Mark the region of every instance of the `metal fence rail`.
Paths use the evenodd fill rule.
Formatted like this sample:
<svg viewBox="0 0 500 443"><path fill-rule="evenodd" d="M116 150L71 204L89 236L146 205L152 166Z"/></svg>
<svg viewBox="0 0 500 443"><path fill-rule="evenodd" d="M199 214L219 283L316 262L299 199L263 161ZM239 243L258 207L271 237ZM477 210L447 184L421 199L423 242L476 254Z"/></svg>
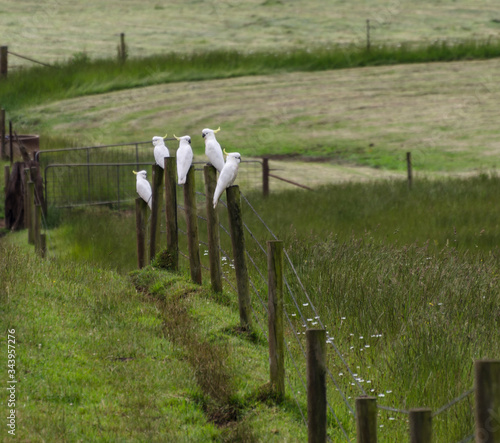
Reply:
<svg viewBox="0 0 500 443"><path fill-rule="evenodd" d="M149 182L152 177L152 168L151 155L149 151L147 161L112 163L56 163L46 165L43 170L45 189L45 199L48 207L60 208L87 205L111 205L118 209L126 207L125 203L130 203L137 197L136 188L136 177L131 170L146 170ZM257 160L242 161L236 182L248 189L260 189L262 182L262 163ZM203 166L206 162L193 162L197 176L196 181L200 191L203 191Z"/></svg>
<svg viewBox="0 0 500 443"><path fill-rule="evenodd" d="M153 156L153 147L151 141L140 141L127 143L82 147L76 147L38 151L35 156L35 160L39 162L42 168L55 163L59 164L106 163L136 163L137 166L142 163L150 163Z"/></svg>

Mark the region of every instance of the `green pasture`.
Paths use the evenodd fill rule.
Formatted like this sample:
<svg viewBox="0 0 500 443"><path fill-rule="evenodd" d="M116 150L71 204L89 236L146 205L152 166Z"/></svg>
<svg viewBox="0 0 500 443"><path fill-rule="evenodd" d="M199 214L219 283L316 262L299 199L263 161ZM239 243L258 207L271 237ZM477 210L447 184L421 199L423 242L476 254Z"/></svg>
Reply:
<svg viewBox="0 0 500 443"><path fill-rule="evenodd" d="M27 245L26 231L0 237L0 327L4 330L16 328L18 392L17 409L18 437L24 441L305 441L307 432L298 409L305 406L304 390L296 371L305 372L302 335L296 340L293 333L322 322L366 392L377 397L378 404L399 409L429 407L435 411L473 386L473 360L499 357L499 213L498 204L499 107L500 17L494 0L342 2L247 0L243 1L105 2L68 3L0 0L0 45L56 66L36 68L11 54L8 79L0 81L0 102L18 133L40 133L41 150L150 140L154 135L190 135L196 159L204 159L203 127L222 128L216 137L227 151L239 151L245 159L269 156L272 173L315 189L311 191L292 189L272 178L270 197L263 199L257 180L241 166L244 221L251 231L246 237L253 289L265 295L266 261L261 246L276 233L302 282L298 283L290 266L285 271L292 292L302 297L297 303L287 295L287 397L278 404L268 391L267 345L261 329L246 335L239 331L236 293L225 280L223 294L211 293L208 274L200 288L189 282L186 258L182 257L179 274L159 269L158 263L136 272L135 216L130 205L118 212L113 205L68 210L51 207L44 222L49 258L40 260ZM474 431L473 396L469 396L433 419L435 441L461 441ZM407 441L407 415L379 410L379 442ZM133 166L122 171L86 172L92 183L106 177L105 198L113 198L117 181L134 196ZM330 345L327 365L351 403L360 393ZM89 198L98 192L75 173L58 170L51 184ZM330 380L327 391L333 409L352 438L355 434L355 421ZM134 161L134 153L114 148L92 158L95 162ZM223 269L231 283L230 238L222 232ZM129 58L122 64L115 59L120 32L125 32ZM329 435L333 441L343 441L343 433L329 411ZM405 178L407 151L412 153L414 179L411 191ZM180 249L187 253L183 210L179 211ZM205 250L206 228L200 219L199 228L203 265L208 266ZM266 326L265 310L252 293L255 315ZM84 153L70 153L58 162L82 162L88 158ZM371 47L366 46L366 19L370 19ZM218 206L221 223L228 224L223 203ZM198 213L204 216L204 199L198 194ZM171 153L178 142L167 140Z"/></svg>
<svg viewBox="0 0 500 443"><path fill-rule="evenodd" d="M478 358L499 358L497 350L499 317L495 314L499 301L498 214L491 202L495 200L499 184L498 176L484 175L467 179L419 180L409 192L405 181L383 181L325 186L314 191L281 192L263 200L256 192L245 195L283 244L323 322L350 366L363 381L361 385L383 405L401 409L426 406L436 410L472 387L472 361ZM71 276L72 269L84 266L86 287L95 287L87 280L103 276L102 285L109 285L109 275L118 281L136 266L133 214L95 208L62 215L59 225L47 231L49 259L39 270L49 274L40 281L50 283L57 273ZM255 389L265 381L266 346L257 347L251 361L264 365L257 378L252 377L238 358L233 343L229 349L217 351L236 360L235 391L231 404L250 417L263 406L254 402ZM473 432L473 417L470 397L433 420L436 438L457 441ZM167 302L170 295L194 291L204 297L214 297L206 292L161 271L146 270L133 276L135 285ZM209 306L198 302L188 312L193 316L202 315L202 324L229 320L236 324L237 308L235 292L225 283L225 293ZM273 427L255 429L245 418L236 427L247 435L255 433L263 438L270 429L279 437L283 427L300 426L300 416L290 393ZM114 325L114 315L132 303L145 303L126 291L119 295L107 289L109 303L93 314L93 334L99 334L99 325ZM257 219L245 200L243 204L243 218L254 234L245 241L250 254L259 267L265 270L265 259L253 237L262 242L272 237ZM407 434L406 416L382 411L379 420L379 441L405 441ZM329 347L329 367L346 394L353 398L358 395L333 349ZM176 338L183 321L168 325L169 340L163 346L179 346L186 351L199 349L185 341L195 332L184 331ZM354 435L354 423L341 399L333 388L328 397L350 435ZM189 399L201 397L205 409L227 401L228 397L191 393L205 384L195 377L195 386L187 390ZM55 289L46 289L46 295L72 307L91 302L86 298L63 295ZM10 275L8 265L2 277L11 293L17 294L9 303L15 313L23 306L14 303L26 286L19 288ZM296 330L304 329L293 301L287 297L285 305ZM73 308L85 338L88 308ZM300 385L292 361L287 360L290 382L300 392ZM182 303L169 305L170 321L185 313ZM80 393L80 410L91 408L90 390ZM330 435L334 441L342 440L342 433L331 416ZM291 334L288 342L301 370L304 364ZM26 242L25 233L2 240L2 245ZM285 273L295 294L302 293L289 268ZM252 279L265 296L258 273L250 265ZM304 314L312 323L315 314L298 299ZM121 308L113 307L120 297L131 299ZM43 414L25 411L43 423ZM220 207L220 220L227 225L225 210ZM205 241L205 230L200 220L200 240ZM228 239L222 234L222 247L229 250ZM86 341L76 341L76 349L85 349ZM182 274L187 274L185 259L181 258ZM29 270L32 262L38 266L40 260L28 259ZM75 430L83 420L73 418ZM261 311L252 291L257 313ZM113 429L103 422L102 431ZM134 321L135 315L129 314L127 321ZM203 215L204 207L201 203L198 211ZM50 401L42 395L41 404ZM80 287L74 283L72 294ZM186 251L184 239L180 247Z"/></svg>
<svg viewBox="0 0 500 443"><path fill-rule="evenodd" d="M197 288L183 277L151 270L137 274L132 279L86 262L58 259L40 260L25 245L25 232L0 240L0 278L4 289L0 297L0 324L4 334L1 340L5 345L8 329L14 329L16 340L16 439L27 441L134 441L147 439L151 441L233 441L240 438L270 441L299 441L305 438L306 430L291 402L279 408L260 391L267 378L266 344L250 341L231 332L238 322L234 304L221 303L207 288Z"/></svg>
<svg viewBox="0 0 500 443"><path fill-rule="evenodd" d="M84 3L71 3L52 0L13 2L2 0L0 4L0 42L14 52L45 62L68 60L75 54L84 53L93 58L116 57L120 33L125 33L129 57L140 57L170 52L183 53L228 49L247 52L264 49L287 49L299 47L307 48L318 45L353 44L364 46L366 39L366 20L370 19L372 44L401 44L406 42L498 37L500 28L497 4L494 0L466 0L446 1L428 0L416 2L409 0L389 1L385 0L355 1L332 0L328 2L300 0L289 2L279 0L205 1L196 0L163 2L154 0L121 2L114 0L103 3L97 0L91 0ZM11 56L11 64L19 66L32 65L28 61Z"/></svg>

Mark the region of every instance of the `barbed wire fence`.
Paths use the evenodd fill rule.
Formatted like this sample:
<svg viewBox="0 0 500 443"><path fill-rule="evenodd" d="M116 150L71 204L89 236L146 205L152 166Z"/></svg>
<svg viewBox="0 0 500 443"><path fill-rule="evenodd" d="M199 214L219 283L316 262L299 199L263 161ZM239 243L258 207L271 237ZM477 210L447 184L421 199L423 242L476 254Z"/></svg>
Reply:
<svg viewBox="0 0 500 443"><path fill-rule="evenodd" d="M352 441L356 416L353 404L354 396L369 394L363 385L365 381L346 360L342 351L342 345L329 330L329 325L322 319L299 274L288 252L284 249L285 266L286 268L284 282L287 294L284 306L284 315L287 328L284 342L286 353L285 363L286 367L285 375L287 389L305 426L307 426L306 385L306 368L305 331L310 327L319 326L327 331L327 345L334 351L329 354L327 372L328 395L327 400L329 431L333 436L328 437L330 441ZM267 273L266 264L267 254L264 244L255 233L256 226L243 222L248 242L246 253L250 271L249 276L252 295L252 315L259 333L268 341L268 336L266 328L268 311L267 306ZM220 251L224 268L223 277L233 295L237 292L233 265L229 247L230 235L229 230L225 223L220 221L221 243ZM406 423L410 411L382 404L376 404L380 414L387 414L379 431L390 433L390 424L397 422L396 415L402 415ZM268 233L269 239L279 240L253 206L249 197L241 193L244 208L254 215ZM474 392L471 388L434 411L432 417L437 418L453 407L465 400ZM205 196L204 192L197 190L198 204L203 207ZM470 441L475 437L473 433L456 442L463 443ZM334 375L333 367L344 368L340 376ZM200 225L206 223L207 219L199 212L198 217ZM188 267L189 258L187 251L181 251L181 255L185 260ZM207 241L200 236L200 244L208 247ZM222 198L219 203L226 209L228 207ZM208 264L202 264L203 269L208 272ZM184 211L183 206L179 204L179 210ZM182 234L187 235L186 231L181 229ZM383 393L378 399L383 399ZM343 377L344 372L348 377Z"/></svg>
<svg viewBox="0 0 500 443"><path fill-rule="evenodd" d="M286 269L284 279L287 297L284 307L287 329L284 341L286 352L286 385L304 424L307 425L306 387L305 364L306 357L305 344L305 332L308 328L318 325L327 331L327 345L334 351L329 354L327 371L328 387L327 407L331 433L338 432L335 438L351 441L355 414L352 402L355 395L368 395L363 385L365 381L346 360L342 351L342 346L329 331L328 326L323 320L301 279L300 274L285 248L284 253ZM261 335L267 342L268 336L266 331L267 313L266 293L267 289L266 250L259 236L255 232L257 227L244 222L244 226L250 246L246 251L247 260L251 264L250 283L253 296L251 308L253 318ZM113 177L110 181L115 184L115 192L120 179L133 183L123 193L123 198L115 201L124 205L128 199L132 200L136 197L135 180L127 180L125 176L131 177L130 168L139 166L151 169L151 162L115 163L51 164L47 161L46 170L82 170L88 175L89 168L95 168L99 177ZM220 250L224 269L223 278L234 295L236 291L234 268L229 245L230 235L229 230L224 223L219 223L222 234ZM275 234L251 203L250 198L241 193L245 210L257 220L269 239L278 240ZM451 408L465 400L472 394L473 390L468 390L435 411L432 416L439 417ZM377 404L379 411L389 414L384 423L395 422L394 413L408 417L409 411L382 404ZM133 150L136 160L142 160L141 156L137 156L140 144L150 142L139 142L135 144L121 145ZM79 181L77 173L59 172L59 177ZM255 169L249 174L251 182L260 171L259 161L250 166ZM200 206L207 197L199 186L196 193ZM90 149L82 150L77 155L90 159L93 154ZM186 245L180 242L180 256L189 261L186 252ZM48 222L44 214L43 223L45 232L50 242L50 232L47 228ZM90 186L86 187L77 182L77 188L83 188L83 194L88 196ZM57 174L52 177L49 173L46 185L50 188ZM458 443L472 441L474 433L463 438ZM204 224L207 220L198 210L198 219ZM194 167L197 174L203 170L197 166L205 162L197 162ZM200 235L200 244L208 246L207 241ZM179 231L186 236L186 232L180 222ZM333 368L344 368L334 376ZM98 185L99 181L95 177L89 181ZM109 199L100 203L109 205L113 200ZM203 263L202 268L208 272L209 268ZM179 203L178 208L183 212L184 206ZM226 203L221 199L221 206L227 207ZM55 193L54 188L48 194ZM200 185L203 180L196 180ZM150 159L150 148L147 153ZM67 206L75 206L74 202Z"/></svg>

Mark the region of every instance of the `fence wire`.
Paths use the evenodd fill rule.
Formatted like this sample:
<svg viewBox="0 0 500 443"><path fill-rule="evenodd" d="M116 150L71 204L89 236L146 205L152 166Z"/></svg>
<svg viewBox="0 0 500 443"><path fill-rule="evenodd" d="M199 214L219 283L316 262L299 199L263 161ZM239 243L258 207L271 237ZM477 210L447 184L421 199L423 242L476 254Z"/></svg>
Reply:
<svg viewBox="0 0 500 443"><path fill-rule="evenodd" d="M135 177L131 172L131 168L151 170L151 146L147 146L148 162L60 164L47 164L44 169L45 173L46 200L50 206L72 206L92 202L124 204L136 198ZM305 424L306 422L300 399L306 392L304 377L305 365L304 332L299 328L307 329L310 325L319 324L324 330L326 327L311 299L288 253L284 250L286 272L284 281L290 304L283 307L290 333L294 338L297 344L292 346L285 337L288 367L292 371L286 371L286 381ZM252 303L252 315L258 326L263 337L268 338L266 331L267 306L264 293L267 289L266 270L262 269L267 263L267 251L248 225L244 222L244 227L250 240L255 244L259 257L252 255L247 248L246 257L251 265L250 282L256 304ZM220 244L221 260L228 265L221 276L236 294L234 267L228 253L230 236L228 228L220 222L220 229L225 235ZM327 332L327 344L333 348L335 356L346 369L352 382L362 394L366 394L358 376L354 372L335 343L334 337ZM328 367L326 373L334 388L329 390L329 398L335 391L339 396L339 401L344 404L352 418L356 415L349 401L349 397ZM249 162L247 183L260 183L261 171L259 162ZM272 239L279 240L255 209L245 195L241 193L242 199L263 226ZM329 400L327 404L330 415L334 419L344 438L350 440L347 430ZM471 394L471 389L437 410L432 417L442 413ZM125 146L137 157L140 143L146 144L151 142L139 142L133 145L114 145L117 151ZM60 191L69 180L78 191L64 196ZM408 411L378 404L379 409L408 415ZM199 201L205 203L206 196L200 186L196 186ZM90 147L76 154L87 156L97 155ZM43 150L41 158L48 162L50 152ZM198 175L203 169L198 166L204 163L200 162L195 165L195 170ZM188 256L180 249L180 256L188 260ZM206 218L198 214L200 221L206 222ZM205 263L201 265L205 272L209 270ZM201 239L200 244L207 246L206 240ZM186 236L186 232L179 226L179 231ZM110 182L114 185L105 186L103 182ZM203 183L203 179L197 179L198 184ZM222 198L220 204L227 207ZM470 441L468 436L462 442ZM117 155L110 151L107 155ZM182 210L182 203L177 206Z"/></svg>

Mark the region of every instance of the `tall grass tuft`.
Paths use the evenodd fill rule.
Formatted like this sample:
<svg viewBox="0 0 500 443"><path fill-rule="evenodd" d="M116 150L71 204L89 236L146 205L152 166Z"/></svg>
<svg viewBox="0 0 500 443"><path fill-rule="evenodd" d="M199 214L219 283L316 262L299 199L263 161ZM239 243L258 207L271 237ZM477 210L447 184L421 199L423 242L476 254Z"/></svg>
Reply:
<svg viewBox="0 0 500 443"><path fill-rule="evenodd" d="M500 177L494 174L481 174L470 178L453 178L438 180L418 179L410 192L405 180L391 180L368 183L348 183L325 186L314 191L290 191L272 194L265 200L258 195L252 196L256 209L279 237L286 240L293 231L299 238L308 238L310 234L324 236L332 234L341 240L349 240L351 236L360 237L368 233L375 239L390 244L427 244L431 250L440 250L444 245L470 251L491 251L496 254L500 243L499 219L500 211L497 206L490 204L495 200L500 181ZM254 221L249 211L248 216Z"/></svg>

